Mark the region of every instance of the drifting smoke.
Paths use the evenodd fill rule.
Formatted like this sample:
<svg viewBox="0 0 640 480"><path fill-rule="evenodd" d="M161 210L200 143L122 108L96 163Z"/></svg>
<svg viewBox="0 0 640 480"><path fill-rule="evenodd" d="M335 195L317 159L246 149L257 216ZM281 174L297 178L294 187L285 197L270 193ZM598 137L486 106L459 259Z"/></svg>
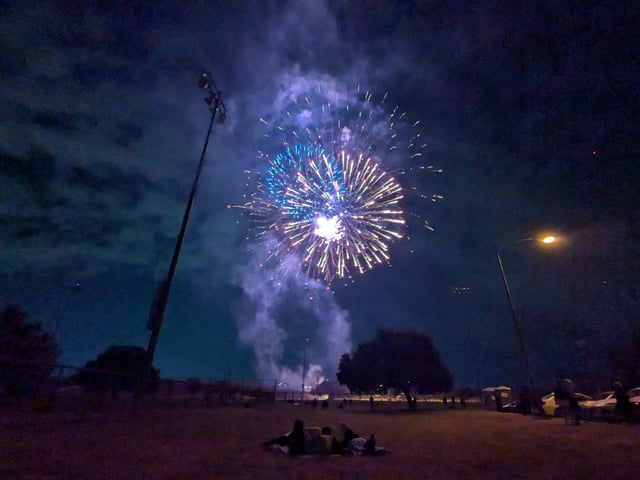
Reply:
<svg viewBox="0 0 640 480"><path fill-rule="evenodd" d="M300 267L301 260L292 255L279 262L261 263L268 256L269 242L263 238L261 242L251 247L252 256L246 264L237 268L235 282L244 290L244 302L236 315L240 340L253 349L256 359L256 373L266 379L276 379L292 388L299 388L302 384L303 366L305 359L307 363L305 385L312 386L327 378L333 378L341 355L351 350L351 331L347 312L338 306L332 293L322 283L309 279Z"/></svg>

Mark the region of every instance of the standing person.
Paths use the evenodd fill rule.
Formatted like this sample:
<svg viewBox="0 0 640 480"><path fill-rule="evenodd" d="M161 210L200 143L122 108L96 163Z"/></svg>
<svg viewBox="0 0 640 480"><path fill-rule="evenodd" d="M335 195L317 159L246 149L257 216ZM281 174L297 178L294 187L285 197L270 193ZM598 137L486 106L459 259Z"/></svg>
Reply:
<svg viewBox="0 0 640 480"><path fill-rule="evenodd" d="M532 415L532 394L530 390L526 385L521 388L520 401L520 410L523 415Z"/></svg>
<svg viewBox="0 0 640 480"><path fill-rule="evenodd" d="M558 378L557 376L554 392L555 401L559 408L562 410L563 416L568 412L569 408L569 404L570 398L573 394L573 384L563 373L559 373Z"/></svg>
<svg viewBox="0 0 640 480"><path fill-rule="evenodd" d="M373 411L375 406L374 399L374 398L371 394L369 398L370 407L371 411Z"/></svg>
<svg viewBox="0 0 640 480"><path fill-rule="evenodd" d="M628 420L631 416L631 406L629 397L622 383L616 380L613 385L614 393L616 400L615 408L615 412L618 418L623 421Z"/></svg>
<svg viewBox="0 0 640 480"><path fill-rule="evenodd" d="M571 394L569 401L569 411L573 414L574 418L574 424L579 426L581 421L582 407L579 405L577 396Z"/></svg>
<svg viewBox="0 0 640 480"><path fill-rule="evenodd" d="M575 388L573 382L561 373L558 377L556 382L556 386L554 393L556 403L560 408L566 424L572 415L573 415L575 425L580 425L582 409L578 403L578 399L575 395Z"/></svg>
<svg viewBox="0 0 640 480"><path fill-rule="evenodd" d="M497 411L501 411L502 409L502 405L501 394L498 390L494 391L494 396L496 409Z"/></svg>

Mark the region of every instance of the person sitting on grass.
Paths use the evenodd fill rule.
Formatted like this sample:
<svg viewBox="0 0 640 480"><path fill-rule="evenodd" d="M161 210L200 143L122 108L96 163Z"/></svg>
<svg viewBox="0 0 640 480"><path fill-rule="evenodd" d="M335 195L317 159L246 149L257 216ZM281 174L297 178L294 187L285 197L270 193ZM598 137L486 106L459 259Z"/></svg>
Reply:
<svg viewBox="0 0 640 480"><path fill-rule="evenodd" d="M370 435L369 439L366 439L360 436L356 433L344 423L340 423L343 434L343 440L342 444L343 448L342 453L344 455L379 455L387 452L387 448L376 447L376 441L374 433Z"/></svg>
<svg viewBox="0 0 640 480"><path fill-rule="evenodd" d="M294 423L293 430L288 433L263 442L264 446L272 450L279 450L288 453L293 456L302 455L306 454L305 445L305 436L304 421L297 419Z"/></svg>
<svg viewBox="0 0 640 480"><path fill-rule="evenodd" d="M323 439L324 443L324 449L322 453L334 455L338 455L342 454L342 448L341 444L332 434L332 430L329 426L322 427L321 435Z"/></svg>
<svg viewBox="0 0 640 480"><path fill-rule="evenodd" d="M268 440L262 443L268 449L274 451L281 451L289 454L293 456L303 455L330 454L332 451L332 441L331 430L328 426L321 429L318 427L304 427L304 422L301 420L296 420L292 431L283 435Z"/></svg>

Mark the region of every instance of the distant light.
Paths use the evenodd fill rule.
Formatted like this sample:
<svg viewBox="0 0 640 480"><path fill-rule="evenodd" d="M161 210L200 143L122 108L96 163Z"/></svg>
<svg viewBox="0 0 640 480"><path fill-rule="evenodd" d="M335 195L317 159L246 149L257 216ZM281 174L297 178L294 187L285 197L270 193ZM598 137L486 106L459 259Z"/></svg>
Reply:
<svg viewBox="0 0 640 480"><path fill-rule="evenodd" d="M542 243L548 244L552 243L556 241L556 237L554 236L547 236L542 239Z"/></svg>

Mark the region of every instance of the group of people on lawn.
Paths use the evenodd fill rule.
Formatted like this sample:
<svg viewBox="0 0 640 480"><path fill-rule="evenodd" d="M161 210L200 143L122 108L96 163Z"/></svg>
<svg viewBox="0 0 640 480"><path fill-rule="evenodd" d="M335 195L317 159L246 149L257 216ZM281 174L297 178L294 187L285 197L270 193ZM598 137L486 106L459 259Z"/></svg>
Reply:
<svg viewBox="0 0 640 480"><path fill-rule="evenodd" d="M287 453L293 456L308 455L378 455L384 453L386 449L377 447L375 435L371 434L368 439L361 437L345 424L341 422L342 439L338 440L333 434L330 427L305 427L303 420L295 420L292 431L285 434L263 442L264 447L272 451L279 451Z"/></svg>

